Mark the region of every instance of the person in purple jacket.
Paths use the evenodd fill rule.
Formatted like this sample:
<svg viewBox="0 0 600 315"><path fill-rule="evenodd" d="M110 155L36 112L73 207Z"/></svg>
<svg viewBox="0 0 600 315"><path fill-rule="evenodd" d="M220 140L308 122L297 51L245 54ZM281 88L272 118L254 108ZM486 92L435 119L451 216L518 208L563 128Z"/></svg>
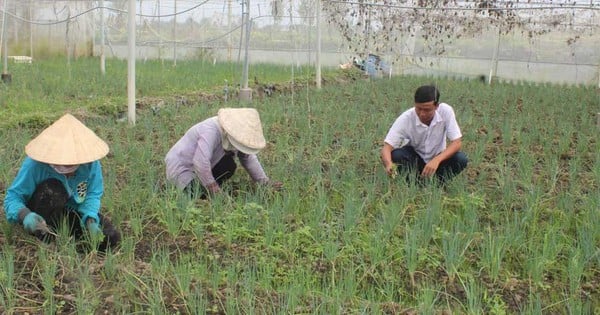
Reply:
<svg viewBox="0 0 600 315"><path fill-rule="evenodd" d="M52 240L56 231L64 221L68 226L68 231L77 238L85 237L85 232L98 241L98 250L103 251L116 246L121 238L120 233L114 228L109 219L99 213L101 205L101 199L104 191L102 169L99 160L109 152L108 145L91 130L70 114L66 114L44 130L25 146L26 156L13 182L6 192L4 208L8 223L21 223L27 232L47 241Z"/></svg>
<svg viewBox="0 0 600 315"><path fill-rule="evenodd" d="M221 185L234 174L237 167L234 157L238 159L240 163L249 174L254 182L271 186L276 190L281 189L283 183L270 180L265 173L256 155L266 144L258 111L253 108L221 108L216 116L212 117L193 125L171 148L165 158L167 180L193 197L202 190L201 198L205 197L204 193L217 194L221 192Z"/></svg>

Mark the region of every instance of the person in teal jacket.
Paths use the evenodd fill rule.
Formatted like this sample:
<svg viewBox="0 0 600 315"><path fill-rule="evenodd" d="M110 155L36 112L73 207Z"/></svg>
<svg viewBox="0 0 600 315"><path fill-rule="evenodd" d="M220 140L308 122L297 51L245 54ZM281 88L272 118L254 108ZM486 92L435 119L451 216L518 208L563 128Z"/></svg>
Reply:
<svg viewBox="0 0 600 315"><path fill-rule="evenodd" d="M7 191L4 202L5 214L9 223L21 223L25 230L41 239L50 240L55 235L54 231L64 222L68 223L68 228L71 234L78 238L84 237L86 230L90 236L102 239L97 248L102 251L116 247L121 237L108 218L100 214L101 200L104 190L102 168L99 160L109 152L108 145L91 130L70 114L66 114L42 132L25 147L26 156L13 182Z"/></svg>

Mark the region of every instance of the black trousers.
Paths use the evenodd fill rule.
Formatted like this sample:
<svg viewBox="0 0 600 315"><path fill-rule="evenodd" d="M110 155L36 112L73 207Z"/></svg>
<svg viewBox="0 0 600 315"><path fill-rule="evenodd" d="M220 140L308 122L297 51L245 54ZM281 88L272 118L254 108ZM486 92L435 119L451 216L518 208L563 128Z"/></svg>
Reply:
<svg viewBox="0 0 600 315"><path fill-rule="evenodd" d="M403 172L407 173L407 180L410 181L412 176L417 183L421 181L419 174L423 171L426 163L416 152L413 147L408 145L401 148L395 149L392 152L392 161L398 165L398 172ZM459 151L448 159L441 162L435 174L440 183L444 184L465 169L468 163L468 158L465 153Z"/></svg>
<svg viewBox="0 0 600 315"><path fill-rule="evenodd" d="M211 172L217 183L220 186L227 180L233 176L236 170L237 166L234 159L234 152L229 152L212 168ZM184 190L189 196L193 198L199 195L201 199L207 199L207 192L206 190L197 179L193 179Z"/></svg>
<svg viewBox="0 0 600 315"><path fill-rule="evenodd" d="M57 230L62 223L66 223L70 234L79 240L85 235L80 223L81 217L77 211L70 210L66 205L68 198L68 194L62 183L56 179L47 179L38 185L30 199L27 203L27 207L32 211L40 215L46 222L50 228ZM105 238L98 246L98 251L105 251L109 248L115 248L121 240L121 236L107 217L99 214L100 221L99 223ZM52 235L46 235L37 237L47 241L52 240Z"/></svg>

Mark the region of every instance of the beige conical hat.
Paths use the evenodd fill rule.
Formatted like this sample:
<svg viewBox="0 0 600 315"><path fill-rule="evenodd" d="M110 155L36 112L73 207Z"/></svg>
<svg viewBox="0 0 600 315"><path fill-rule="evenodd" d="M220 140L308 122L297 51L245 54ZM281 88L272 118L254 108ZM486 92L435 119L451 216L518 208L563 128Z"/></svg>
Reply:
<svg viewBox="0 0 600 315"><path fill-rule="evenodd" d="M25 150L26 154L34 160L50 164L63 165L73 165L86 163L101 159L108 154L109 150L108 145L90 129L70 114L66 114L40 133L37 137L32 140L26 145Z"/></svg>
<svg viewBox="0 0 600 315"><path fill-rule="evenodd" d="M218 122L229 137L231 143L239 150L248 154L255 154L266 146L266 141L263 135L262 127L258 111L253 108L223 108L218 111Z"/></svg>

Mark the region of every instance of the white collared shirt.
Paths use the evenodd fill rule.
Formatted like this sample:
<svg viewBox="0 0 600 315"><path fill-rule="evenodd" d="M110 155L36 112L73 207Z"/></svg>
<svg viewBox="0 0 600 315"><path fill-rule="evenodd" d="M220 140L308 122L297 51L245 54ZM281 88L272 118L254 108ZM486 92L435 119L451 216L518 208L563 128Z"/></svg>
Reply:
<svg viewBox="0 0 600 315"><path fill-rule="evenodd" d="M462 137L462 135L452 107L445 103L440 103L429 126L425 125L419 120L414 107L403 112L395 121L388 132L384 141L390 145L395 149L407 145L412 146L422 159L427 163L446 148L446 139L453 141Z"/></svg>

